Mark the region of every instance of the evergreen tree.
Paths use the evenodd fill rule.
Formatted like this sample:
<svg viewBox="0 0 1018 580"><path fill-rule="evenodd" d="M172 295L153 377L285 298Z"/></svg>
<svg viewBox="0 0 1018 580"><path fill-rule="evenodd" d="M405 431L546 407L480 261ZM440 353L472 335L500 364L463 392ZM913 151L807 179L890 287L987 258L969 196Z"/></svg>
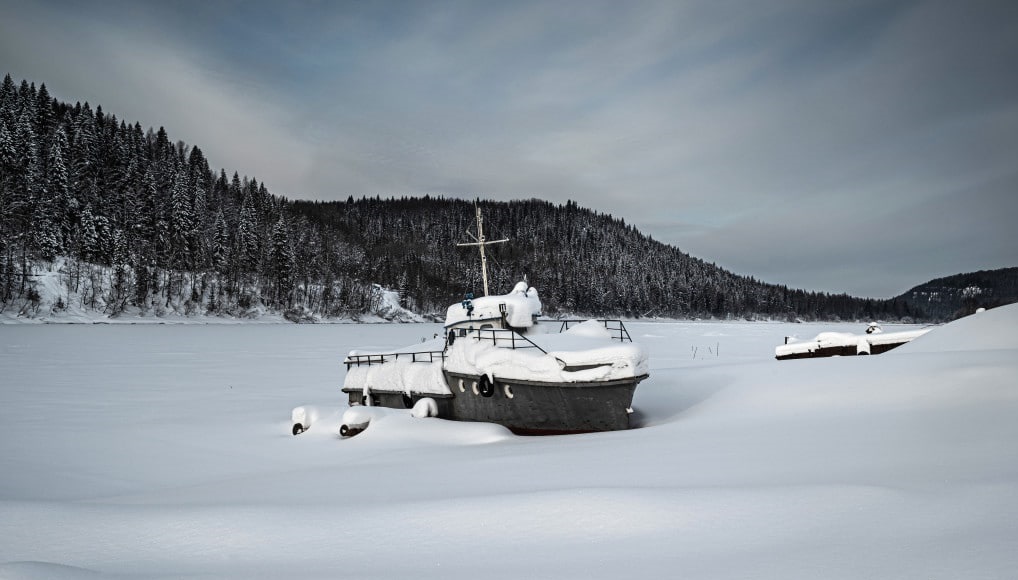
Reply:
<svg viewBox="0 0 1018 580"><path fill-rule="evenodd" d="M285 306L290 306L290 295L293 289L294 259L293 251L290 241L290 237L285 217L280 217L273 228L272 235L272 245L270 259L276 290L276 302Z"/></svg>
<svg viewBox="0 0 1018 580"><path fill-rule="evenodd" d="M178 173L172 189L172 210L170 218L170 229L172 252L172 258L171 267L182 270L192 269L194 260L192 241L194 222L194 218L190 192L189 176L185 170L181 169Z"/></svg>
<svg viewBox="0 0 1018 580"><path fill-rule="evenodd" d="M74 120L73 139L71 146L73 185L74 196L79 205L84 206L93 203L93 195L98 169L98 138L96 133L94 116L87 101Z"/></svg>
<svg viewBox="0 0 1018 580"><path fill-rule="evenodd" d="M214 269L218 272L225 273L227 269L229 254L229 236L226 222L222 210L217 212L214 228L214 232L212 254L212 264Z"/></svg>
<svg viewBox="0 0 1018 580"><path fill-rule="evenodd" d="M47 156L46 188L49 196L50 204L49 218L54 229L55 253L62 253L70 239L72 223L70 219L71 199L70 186L68 173L64 160L64 153L68 146L66 136L63 127L57 126Z"/></svg>
<svg viewBox="0 0 1018 580"><path fill-rule="evenodd" d="M79 257L87 261L93 261L98 259L101 254L99 243L99 234L95 218L92 213L92 208L88 204L82 212L81 217L80 235L78 240L79 250Z"/></svg>
<svg viewBox="0 0 1018 580"><path fill-rule="evenodd" d="M56 117L53 108L52 99L44 83L41 84L37 94L35 106L36 118L35 132L40 138L40 144L42 144L47 136L54 130L56 123ZM40 151L41 155L45 151Z"/></svg>
<svg viewBox="0 0 1018 580"><path fill-rule="evenodd" d="M239 218L237 239L239 246L237 253L240 261L240 269L249 272L257 271L260 259L259 232L259 224L252 200L250 195L245 195Z"/></svg>
<svg viewBox="0 0 1018 580"><path fill-rule="evenodd" d="M33 207L39 193L41 178L37 152L37 145L33 123L34 102L28 101L22 111L17 124L15 136L16 157L15 162L12 198L7 210L11 213L16 228L20 235L27 233L30 217L33 212Z"/></svg>

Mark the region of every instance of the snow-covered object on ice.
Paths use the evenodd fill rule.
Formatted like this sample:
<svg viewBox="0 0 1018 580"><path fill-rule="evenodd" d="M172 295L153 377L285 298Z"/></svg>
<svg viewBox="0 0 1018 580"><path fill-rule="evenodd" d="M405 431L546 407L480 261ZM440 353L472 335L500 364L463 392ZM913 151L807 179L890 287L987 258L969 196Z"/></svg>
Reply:
<svg viewBox="0 0 1018 580"><path fill-rule="evenodd" d="M345 411L341 419L340 435L346 437L355 435L366 429L377 413L372 407L366 406L354 406Z"/></svg>
<svg viewBox="0 0 1018 580"><path fill-rule="evenodd" d="M291 414L292 434L296 435L305 431L311 427L312 418L311 415L304 406L293 408Z"/></svg>
<svg viewBox="0 0 1018 580"><path fill-rule="evenodd" d="M798 342L791 342L775 347L775 356L778 360L800 358L879 354L907 343L928 332L930 328L886 333L871 324L868 328L866 334L860 334L837 332L821 332L813 340Z"/></svg>
<svg viewBox="0 0 1018 580"><path fill-rule="evenodd" d="M478 327L486 321L501 320L502 315L501 308L505 305L505 315L507 324L512 327L520 329L532 327L543 308L536 289L520 281L507 295L489 296L467 299L448 308L446 319L446 327L476 323Z"/></svg>
<svg viewBox="0 0 1018 580"><path fill-rule="evenodd" d="M438 409L436 401L430 397L426 397L418 400L414 405L411 411L411 415L416 418L438 417Z"/></svg>

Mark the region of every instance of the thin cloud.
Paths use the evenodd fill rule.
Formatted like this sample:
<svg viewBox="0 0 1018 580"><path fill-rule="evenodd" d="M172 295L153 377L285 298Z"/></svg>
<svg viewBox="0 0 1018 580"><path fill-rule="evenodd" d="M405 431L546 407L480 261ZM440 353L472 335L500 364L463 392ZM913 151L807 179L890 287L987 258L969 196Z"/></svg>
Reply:
<svg viewBox="0 0 1018 580"><path fill-rule="evenodd" d="M744 274L806 288L884 297L943 273L1014 265L1018 254L1007 213L1018 179L1012 168L1018 152L1018 79L1011 70L1018 54L1018 10L1011 3L861 0L834 4L789 0L777 2L541 2L329 3L300 5L192 3L152 6L131 3L91 11L39 2L17 6L17 24L0 23L0 49L14 61L12 73L46 82L58 97L96 102L129 120L167 127L173 137L200 146L213 163L263 179L272 191L296 197L344 200L347 196L439 193L469 197L569 199L625 219L660 240Z"/></svg>

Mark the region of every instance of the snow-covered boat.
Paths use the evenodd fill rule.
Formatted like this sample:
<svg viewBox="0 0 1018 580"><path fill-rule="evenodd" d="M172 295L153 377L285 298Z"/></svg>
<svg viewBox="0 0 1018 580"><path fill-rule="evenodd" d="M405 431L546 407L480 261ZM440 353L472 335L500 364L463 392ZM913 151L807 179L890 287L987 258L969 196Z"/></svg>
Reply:
<svg viewBox="0 0 1018 580"><path fill-rule="evenodd" d="M880 354L909 342L929 331L929 328L907 331L884 333L877 323L870 323L865 334L833 332L824 332L817 335L814 339L806 341L795 341L786 336L786 343L775 348L775 358L780 360L821 357Z"/></svg>
<svg viewBox="0 0 1018 580"><path fill-rule="evenodd" d="M342 388L351 406L366 405L412 409L423 399L433 399L434 415L450 420L495 422L518 433L543 434L620 430L629 428L633 396L637 385L649 375L646 351L633 341L621 320L563 320L538 322L543 307L536 290L522 282L506 295L468 298L448 308L443 336L402 349L385 352L351 351L344 361L348 371ZM487 279L484 254L485 240L479 211L477 244L481 250L486 295Z"/></svg>

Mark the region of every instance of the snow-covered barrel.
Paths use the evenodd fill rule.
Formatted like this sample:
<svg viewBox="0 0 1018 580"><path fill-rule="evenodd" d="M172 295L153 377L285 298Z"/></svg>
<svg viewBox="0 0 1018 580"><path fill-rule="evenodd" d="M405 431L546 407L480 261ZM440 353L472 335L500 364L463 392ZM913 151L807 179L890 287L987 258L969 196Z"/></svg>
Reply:
<svg viewBox="0 0 1018 580"><path fill-rule="evenodd" d="M355 406L345 411L342 417L339 434L344 437L351 437L361 432L367 428L372 418L371 406Z"/></svg>
<svg viewBox="0 0 1018 580"><path fill-rule="evenodd" d="M301 406L293 409L291 414L292 432L293 435L297 435L309 429L311 425L311 415L305 407Z"/></svg>
<svg viewBox="0 0 1018 580"><path fill-rule="evenodd" d="M417 418L438 417L438 407L436 401L432 398L426 397L418 400L413 406L411 413L413 417Z"/></svg>

